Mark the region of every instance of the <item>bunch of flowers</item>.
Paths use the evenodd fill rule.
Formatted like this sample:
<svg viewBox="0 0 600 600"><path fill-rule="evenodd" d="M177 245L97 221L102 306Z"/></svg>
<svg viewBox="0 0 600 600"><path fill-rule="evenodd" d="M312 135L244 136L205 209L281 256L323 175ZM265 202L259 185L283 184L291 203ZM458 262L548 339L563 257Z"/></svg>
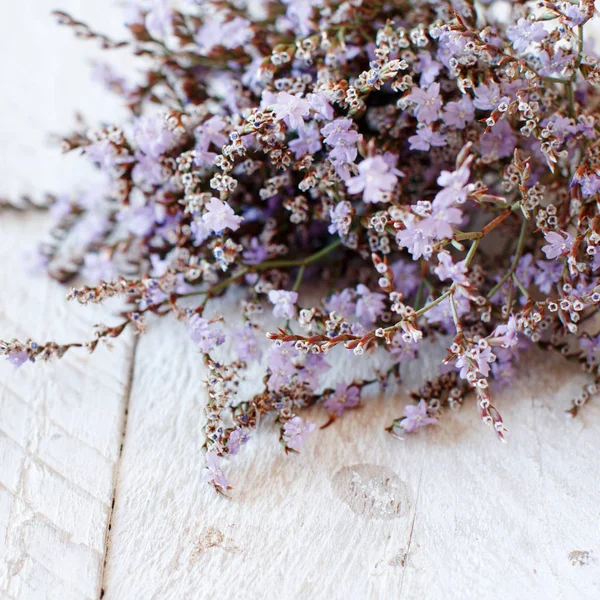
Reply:
<svg viewBox="0 0 600 600"><path fill-rule="evenodd" d="M364 386L398 377L402 362L413 360L426 339L450 346L438 376L413 395L415 402L388 429L399 436L437 422L445 409L459 407L472 392L481 418L503 439L504 424L490 397L490 382L510 381L517 356L535 346L560 352L590 373L589 383L572 402L571 415L598 390L600 337L589 326L600 302L600 125L598 121L600 60L586 34L594 14L593 0L492 2L480 0L190 0L179 10L164 0L134 0L128 8L129 41L113 41L63 13L57 15L81 37L99 40L106 49L129 47L145 66L144 81L133 85L108 67L98 69L109 88L122 95L132 114L131 122L89 131L83 128L64 139L65 151L80 151L105 174L105 185L75 196L56 198L50 209L55 222L53 243L39 247L38 263L61 282L81 276L87 285L73 288L67 297L87 305L120 296L128 303L121 325L99 327L89 343L1 342L0 350L14 365L59 357L75 345L93 349L131 327L142 333L150 316L172 315L184 322L208 369L205 478L221 493L229 488L220 460L241 450L262 416L273 414L285 451L299 451L315 426L303 416L303 408L322 402L332 421L358 406ZM373 379L342 381L323 389L321 382L340 351L360 356L384 351L390 367ZM231 287L244 291L238 310L243 326L228 324L228 314L209 319L207 308ZM265 365L264 389L250 400L239 401L237 391L247 367L258 360ZM214 358L226 339L235 339L226 361ZM263 312L271 311L278 326L266 327ZM323 298L313 299L316 285Z"/></svg>

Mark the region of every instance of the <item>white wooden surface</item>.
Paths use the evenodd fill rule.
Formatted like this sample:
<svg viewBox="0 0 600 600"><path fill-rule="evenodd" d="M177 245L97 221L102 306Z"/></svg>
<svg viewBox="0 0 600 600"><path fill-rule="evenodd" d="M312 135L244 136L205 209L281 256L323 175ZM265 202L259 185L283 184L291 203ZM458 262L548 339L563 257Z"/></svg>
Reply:
<svg viewBox="0 0 600 600"><path fill-rule="evenodd" d="M576 420L566 420L563 411L584 378L561 359L538 354L525 363L511 392L496 392L495 400L510 430L509 444L501 446L478 420L473 405L445 417L442 424L399 442L382 431L402 410L408 388L427 364L410 365L407 387L372 400L328 429L314 434L301 456L284 456L268 423L228 468L234 488L232 501L219 497L200 481L205 372L180 323L156 322L134 351L131 336L91 357L75 353L59 363L14 371L7 363L0 364L0 599L99 598L111 600L226 597L255 598L594 599L600 597L600 481L596 473L600 443L600 408L591 402ZM84 107L92 119L118 117L118 106L86 79L85 60L94 52L54 26L47 15L55 0L0 4L0 109L0 193L68 189L72 183L89 181L90 175L74 158L62 159L56 151L38 148L49 131L68 128L72 109ZM48 281L25 278L15 257L17 249L31 246L45 219L3 214L0 220L0 334L64 339L65 332L84 337L88 326L111 315L64 303L64 290ZM107 30L118 30L121 16L109 1L61 1L61 6ZM317 423L325 420L318 408L309 415ZM355 364L350 357L338 369L341 374Z"/></svg>

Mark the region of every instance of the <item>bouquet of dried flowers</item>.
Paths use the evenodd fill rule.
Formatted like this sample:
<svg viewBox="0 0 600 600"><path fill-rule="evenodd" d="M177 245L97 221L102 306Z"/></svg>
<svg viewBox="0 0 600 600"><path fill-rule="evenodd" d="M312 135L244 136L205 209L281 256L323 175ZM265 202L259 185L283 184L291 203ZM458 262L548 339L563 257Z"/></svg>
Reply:
<svg viewBox="0 0 600 600"><path fill-rule="evenodd" d="M221 493L229 487L220 459L237 453L263 415L273 413L285 451L298 451L315 426L300 415L303 408L322 401L332 420L359 405L364 386L399 376L401 362L412 360L426 339L450 346L438 376L414 394L415 402L388 429L399 436L436 422L443 410L460 406L472 391L481 418L503 439L504 424L490 397L490 381L508 381L518 355L534 346L557 351L582 365L591 378L568 412L572 415L598 390L600 337L587 328L600 302L600 125L598 121L600 60L585 32L594 16L593 0L492 2L481 0L190 0L177 10L165 0L132 0L127 20L132 39L116 42L61 12L57 17L80 37L98 40L107 49L128 47L145 66L144 80L135 86L106 66L100 72L109 89L121 94L131 111L131 122L89 131L83 128L64 139L65 151L80 151L105 174L105 185L72 197L57 197L52 204L54 242L39 247L38 261L50 275L65 283L80 275L86 285L71 289L67 297L86 305L119 296L128 302L121 325L98 327L91 342L64 345L15 340L0 343L0 351L15 365L63 356L72 347L94 348L131 327L142 333L149 316L173 315L184 322L208 369L205 478ZM353 380L318 389L337 351L363 355L385 351L391 367L373 380ZM232 287L243 291L238 311L243 323L232 329L226 315L208 319L207 307ZM251 400L239 401L236 390L247 366L259 360L264 366L263 390ZM227 361L215 359L215 352L229 337L235 340ZM279 326L265 327L262 311L271 311ZM305 291L321 284L323 297L317 302ZM260 339L272 340L264 352Z"/></svg>

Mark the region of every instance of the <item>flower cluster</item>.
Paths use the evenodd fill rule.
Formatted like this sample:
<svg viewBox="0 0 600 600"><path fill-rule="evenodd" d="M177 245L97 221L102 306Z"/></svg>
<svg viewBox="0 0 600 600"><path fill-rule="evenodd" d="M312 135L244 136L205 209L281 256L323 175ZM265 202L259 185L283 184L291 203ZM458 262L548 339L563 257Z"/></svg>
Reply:
<svg viewBox="0 0 600 600"><path fill-rule="evenodd" d="M321 403L331 422L359 406L363 388L399 376L401 364L415 358L424 339L442 340L449 350L438 377L425 385L389 430L399 437L440 421L446 408L460 407L472 393L481 418L503 439L504 422L492 402L491 386L510 382L519 355L536 347L556 351L582 366L591 379L568 411L573 415L598 390L600 337L591 327L600 301L600 126L598 122L600 59L587 35L594 12L593 0L511 2L501 20L491 2L469 0L385 2L378 0L188 1L182 10L165 1L129 0L130 41L113 41L61 12L60 21L109 49L126 46L147 62L144 80L134 86L108 68L100 70L108 88L121 94L132 112L130 123L75 132L64 139L65 151L79 150L106 175L104 187L53 201L54 243L40 246L36 262L64 283L81 274L87 285L73 289L68 296L84 304L121 296L130 307L121 326L98 328L89 349L132 326L142 332L150 316L173 315L184 322L208 369L205 479L223 494L229 487L220 461L240 451L264 414L274 415L285 451L299 452L315 427L305 415L307 406ZM373 379L343 378L329 388L322 383L338 352L361 356L383 351L391 367ZM14 366L62 355L75 345L0 342L0 350ZM245 292L239 306L243 325L228 323L228 314L209 319L205 309L235 285ZM249 365L258 362L265 367L264 389L249 401L238 399L238 385ZM233 340L228 362L213 358L227 339Z"/></svg>

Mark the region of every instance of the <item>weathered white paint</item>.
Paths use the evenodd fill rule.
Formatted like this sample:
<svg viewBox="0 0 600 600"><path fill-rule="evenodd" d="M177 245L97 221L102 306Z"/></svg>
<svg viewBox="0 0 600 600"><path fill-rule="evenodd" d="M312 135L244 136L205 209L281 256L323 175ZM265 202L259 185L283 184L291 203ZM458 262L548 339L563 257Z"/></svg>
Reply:
<svg viewBox="0 0 600 600"><path fill-rule="evenodd" d="M509 444L503 445L479 422L472 405L445 417L442 424L399 442L382 431L401 411L410 385L369 402L328 429L315 433L300 456L284 456L269 423L227 467L233 485L232 500L220 498L200 480L205 371L181 324L166 320L155 323L137 347L123 457L119 460L133 340L129 337L91 357L80 351L53 365L24 366L17 371L0 362L0 599L96 599L103 587L109 600L220 597L264 598L593 599L600 597L600 509L596 457L600 448L600 409L592 401L574 421L565 420L563 410L583 378L560 358L535 355L510 392L495 392L495 402L510 429ZM87 80L85 58L94 54L89 46L53 26L46 13L55 6L51 0L30 0L26 3L4 2L0 7L0 47L3 94L0 104L0 194L68 189L72 183L89 181L90 173L74 157L62 158L53 150L38 147L50 130L67 130L74 107L84 107L93 120L118 114L118 105ZM0 336L86 337L92 322L107 320L106 313L64 303L64 290L48 281L25 279L15 258L15 249L29 247L43 228L43 217L3 216L0 220ZM108 31L117 31L121 16L106 2L61 0L60 6ZM427 364L411 364L406 380L414 382ZM346 374L358 364L349 356L336 370ZM106 537L113 493L116 501L108 543ZM310 410L312 420L324 422L322 410Z"/></svg>

